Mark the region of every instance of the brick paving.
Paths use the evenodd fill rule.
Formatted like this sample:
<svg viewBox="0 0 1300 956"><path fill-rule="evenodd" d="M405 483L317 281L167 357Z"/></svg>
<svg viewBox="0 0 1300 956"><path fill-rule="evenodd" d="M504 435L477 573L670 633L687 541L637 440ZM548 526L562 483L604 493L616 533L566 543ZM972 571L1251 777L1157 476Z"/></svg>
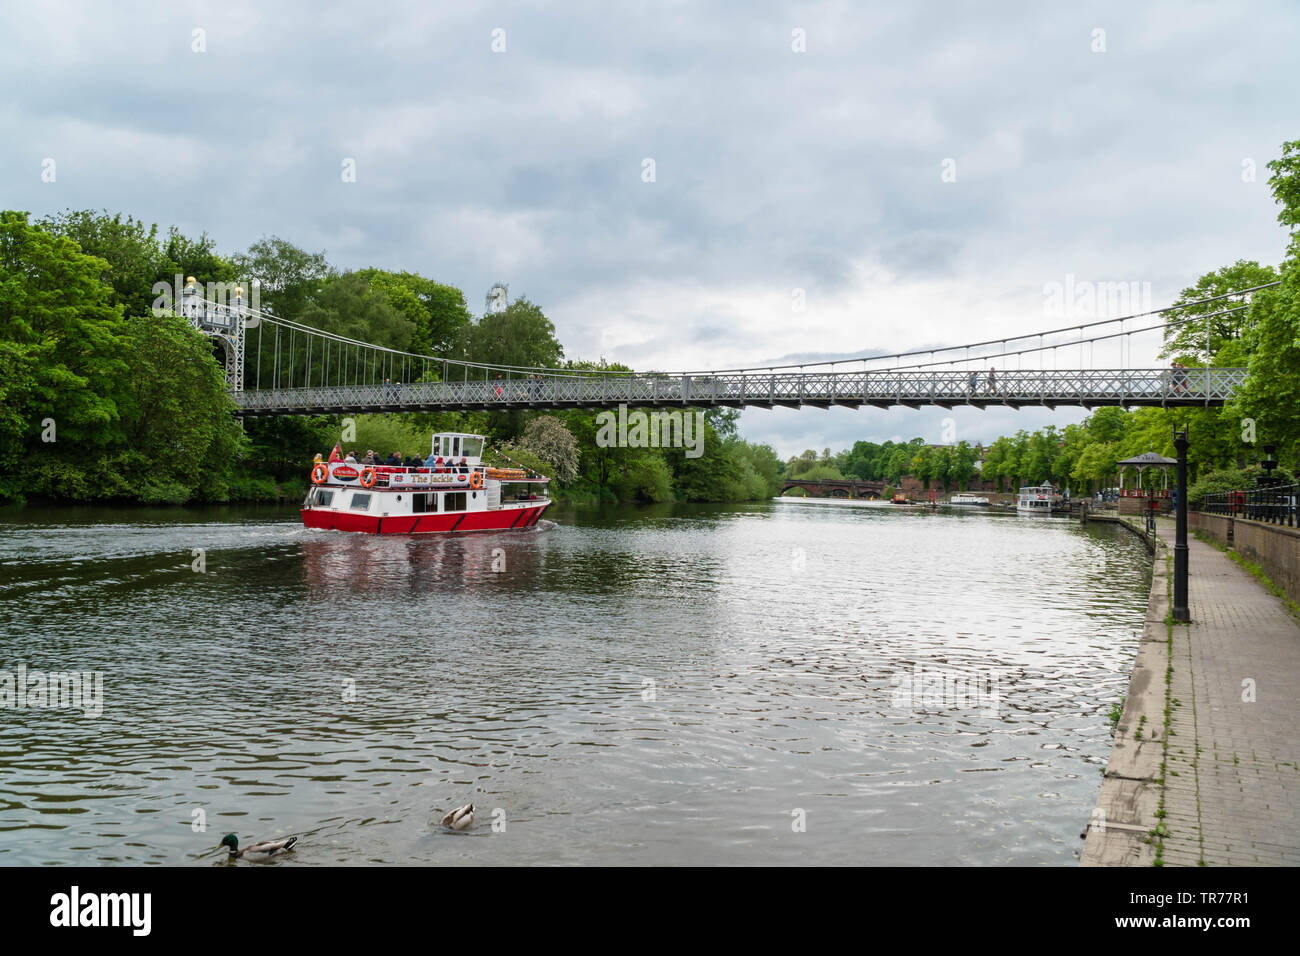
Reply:
<svg viewBox="0 0 1300 956"><path fill-rule="evenodd" d="M1299 865L1300 853L1300 623L1284 603L1217 548L1189 536L1189 603L1192 625L1173 627L1171 697L1174 704L1168 736L1164 796L1168 832L1162 847L1166 865ZM1158 562L1173 553L1174 522L1161 520L1158 533L1167 546L1156 554Z"/></svg>

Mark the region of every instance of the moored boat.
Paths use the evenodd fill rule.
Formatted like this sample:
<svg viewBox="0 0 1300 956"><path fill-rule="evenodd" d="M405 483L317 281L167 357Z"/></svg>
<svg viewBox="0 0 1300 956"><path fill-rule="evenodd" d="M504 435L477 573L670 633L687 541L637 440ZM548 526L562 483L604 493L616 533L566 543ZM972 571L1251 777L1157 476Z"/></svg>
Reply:
<svg viewBox="0 0 1300 956"><path fill-rule="evenodd" d="M990 502L987 497L982 497L967 493L961 493L950 496L949 505L972 506L989 506Z"/></svg>
<svg viewBox="0 0 1300 956"><path fill-rule="evenodd" d="M1062 500L1050 483L1046 482L1039 486L1027 486L1020 488L1016 508L1018 513L1036 515L1051 515L1053 510Z"/></svg>
<svg viewBox="0 0 1300 956"><path fill-rule="evenodd" d="M522 467L498 468L482 462L483 436L464 433L440 433L433 436L431 453L425 467L415 468L336 461L316 461L311 472L312 485L301 510L304 525L309 528L379 534L460 533L522 529L534 526L551 503L547 493L549 478Z"/></svg>

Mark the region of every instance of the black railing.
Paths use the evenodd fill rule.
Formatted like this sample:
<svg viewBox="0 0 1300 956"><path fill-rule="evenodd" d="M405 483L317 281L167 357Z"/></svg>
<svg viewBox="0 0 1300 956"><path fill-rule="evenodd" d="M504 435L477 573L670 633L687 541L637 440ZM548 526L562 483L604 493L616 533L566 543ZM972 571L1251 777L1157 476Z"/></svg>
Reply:
<svg viewBox="0 0 1300 956"><path fill-rule="evenodd" d="M1239 517L1295 527L1300 520L1297 510L1297 500L1300 495L1300 483L1262 485L1254 489L1210 494L1206 495L1200 510L1207 513Z"/></svg>

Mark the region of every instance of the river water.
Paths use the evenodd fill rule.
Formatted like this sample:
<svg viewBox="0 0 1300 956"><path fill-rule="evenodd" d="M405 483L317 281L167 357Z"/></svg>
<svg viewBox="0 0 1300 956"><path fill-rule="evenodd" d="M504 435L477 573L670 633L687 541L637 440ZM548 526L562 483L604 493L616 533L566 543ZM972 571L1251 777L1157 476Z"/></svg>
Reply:
<svg viewBox="0 0 1300 956"><path fill-rule="evenodd" d="M1111 524L779 499L741 506L667 506L556 510L531 531L448 538L387 538L303 530L295 509L44 509L0 511L0 673L102 672L100 706L0 708L0 864L133 863L211 865L224 832L248 840L297 833L302 840L286 864L717 864L1073 864L1111 746L1106 711L1123 696L1145 613L1151 561L1137 538ZM477 824L464 834L438 828L441 812L473 800Z"/></svg>

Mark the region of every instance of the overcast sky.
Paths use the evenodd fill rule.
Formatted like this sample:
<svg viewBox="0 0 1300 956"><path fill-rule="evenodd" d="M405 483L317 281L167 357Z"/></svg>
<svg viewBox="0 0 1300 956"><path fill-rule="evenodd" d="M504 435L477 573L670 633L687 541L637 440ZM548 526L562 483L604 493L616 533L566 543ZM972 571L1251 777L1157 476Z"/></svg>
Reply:
<svg viewBox="0 0 1300 956"><path fill-rule="evenodd" d="M104 208L210 235L230 254L271 233L326 254L335 266L407 269L462 287L476 312L495 280L543 306L571 357L615 359L641 369L700 369L834 358L983 339L1061 325L1044 304L1050 282L1137 282L1158 308L1204 272L1244 257L1276 263L1284 246L1263 168L1283 141L1300 138L1300 6L1294 3L827 3L307 4L273 3L67 4L41 1L0 7L0 206L45 214L67 208ZM937 442L946 416L969 441L1083 417L1076 411L747 410L741 432L788 454L914 434Z"/></svg>

